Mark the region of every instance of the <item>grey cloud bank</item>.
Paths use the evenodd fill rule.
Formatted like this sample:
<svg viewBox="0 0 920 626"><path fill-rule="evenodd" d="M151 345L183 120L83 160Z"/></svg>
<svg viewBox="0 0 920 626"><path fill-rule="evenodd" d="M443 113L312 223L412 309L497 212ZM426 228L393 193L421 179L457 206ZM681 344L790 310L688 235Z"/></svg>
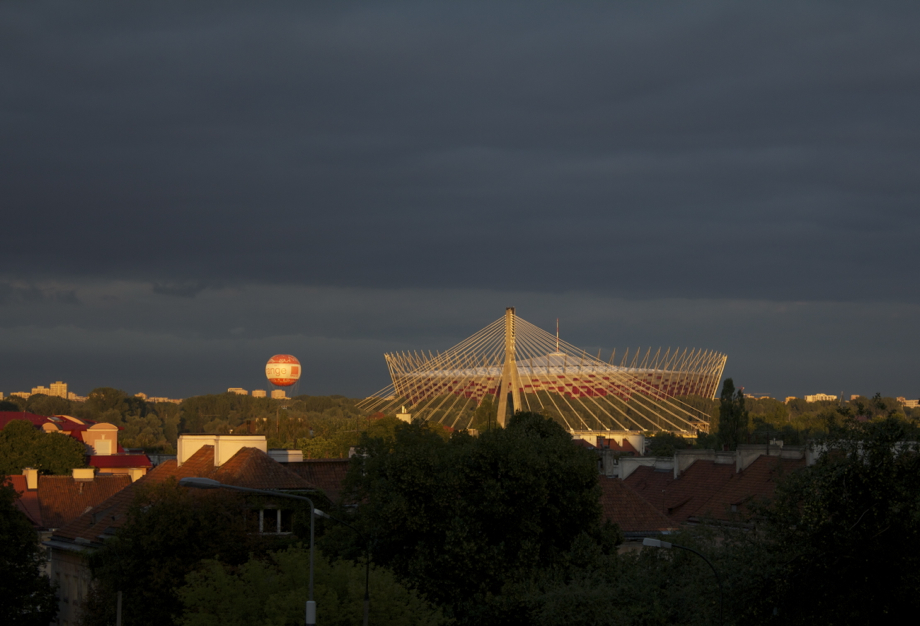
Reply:
<svg viewBox="0 0 920 626"><path fill-rule="evenodd" d="M408 2L311 7L293 3L126 6L110 3L6 3L0 7L0 197L5 235L0 278L0 344L11 359L0 367L0 390L7 392L64 377L88 386L107 384L177 396L257 384L263 359L278 350L298 353L305 365L304 392L362 394L387 384L381 351L404 348L444 349L491 321L512 303L524 318L548 329L561 316L568 341L590 348L691 345L729 353L727 373L752 390L780 395L815 391L920 395L915 382L920 176L920 44L916 37L920 8L908 3L701 3L554 5Z"/></svg>
<svg viewBox="0 0 920 626"><path fill-rule="evenodd" d="M85 391L102 384L150 394L179 396L223 392L227 387L264 388L263 366L268 357L279 352L294 352L304 364L304 377L298 388L301 393L365 396L389 384L383 352L401 350L445 350L502 315L505 305L515 305L520 316L552 332L559 316L562 338L608 359L612 350L686 347L713 349L729 354L727 372L752 392L794 396L819 390L829 392L898 394L914 385L916 355L903 348L920 342L916 321L920 306L886 302L782 302L718 299L621 299L576 292L558 294L476 290L381 290L251 285L205 291L193 299L157 294L149 284L121 282L35 288L49 293L66 287L82 304L68 308L50 307L38 300L9 301L2 309L0 340L5 348L4 385L25 389L44 380L35 381L36 371Z"/></svg>

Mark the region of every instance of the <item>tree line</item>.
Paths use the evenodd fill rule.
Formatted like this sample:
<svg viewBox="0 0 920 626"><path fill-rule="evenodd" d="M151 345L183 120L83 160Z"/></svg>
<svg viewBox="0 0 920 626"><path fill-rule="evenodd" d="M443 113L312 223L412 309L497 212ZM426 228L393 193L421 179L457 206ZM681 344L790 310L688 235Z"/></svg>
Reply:
<svg viewBox="0 0 920 626"><path fill-rule="evenodd" d="M820 444L826 451L816 465L779 477L773 500L753 500L732 524L702 524L665 537L667 541L696 550L717 568L722 589L706 562L687 550L625 549L623 533L602 519L595 459L554 422L537 414L517 413L505 428L495 427L474 438L462 431L445 438L423 423L399 423L385 435L362 434L357 455L350 461L344 500L326 510L351 527L329 519L318 520L317 600L319 621L331 624L357 623L362 609L364 558L371 557L371 624L567 625L862 624L914 614L920 606L920 492L915 485L920 466L918 423L889 416L868 423L849 419L833 426ZM91 558L97 583L84 608L83 626L112 623L116 590L124 591L125 625L302 624L307 578L307 511L300 507L291 537L267 537L252 533L246 522L247 500L228 493L190 493L172 482L140 493L126 525Z"/></svg>

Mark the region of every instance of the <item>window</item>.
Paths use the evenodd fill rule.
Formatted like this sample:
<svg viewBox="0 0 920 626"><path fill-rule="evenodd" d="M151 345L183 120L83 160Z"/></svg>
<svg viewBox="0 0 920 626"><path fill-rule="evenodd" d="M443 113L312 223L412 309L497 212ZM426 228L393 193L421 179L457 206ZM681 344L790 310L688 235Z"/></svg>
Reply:
<svg viewBox="0 0 920 626"><path fill-rule="evenodd" d="M259 532L263 534L290 534L293 530L293 512L288 510L276 509L261 509L259 512Z"/></svg>

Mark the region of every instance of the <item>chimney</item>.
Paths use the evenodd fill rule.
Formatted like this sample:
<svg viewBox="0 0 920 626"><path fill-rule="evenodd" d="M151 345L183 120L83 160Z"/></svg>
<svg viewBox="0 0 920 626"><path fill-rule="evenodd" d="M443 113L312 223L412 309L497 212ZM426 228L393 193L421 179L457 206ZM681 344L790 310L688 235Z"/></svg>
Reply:
<svg viewBox="0 0 920 626"><path fill-rule="evenodd" d="M73 468L73 480L80 482L90 482L94 480L95 470L94 468Z"/></svg>
<svg viewBox="0 0 920 626"><path fill-rule="evenodd" d="M28 490L36 490L38 487L38 470L34 468L23 468L23 474L25 477Z"/></svg>

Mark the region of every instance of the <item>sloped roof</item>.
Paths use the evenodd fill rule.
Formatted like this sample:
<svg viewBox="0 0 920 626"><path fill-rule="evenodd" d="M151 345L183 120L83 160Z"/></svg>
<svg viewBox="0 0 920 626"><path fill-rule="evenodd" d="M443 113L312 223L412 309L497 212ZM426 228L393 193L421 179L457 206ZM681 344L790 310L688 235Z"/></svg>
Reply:
<svg viewBox="0 0 920 626"><path fill-rule="evenodd" d="M53 538L85 542L98 542L112 528L117 528L123 524L128 510L133 501L138 485L161 483L171 477L179 478L187 476L196 476L209 477L214 471L212 446L203 446L179 468L175 460L168 461L157 466L144 476L62 527L54 533Z"/></svg>
<svg viewBox="0 0 920 626"><path fill-rule="evenodd" d="M38 479L38 500L40 505L42 526L49 529L60 528L102 502L108 499L132 483L128 475L105 475L95 476L91 481L79 481L70 476L60 476L40 475Z"/></svg>
<svg viewBox="0 0 920 626"><path fill-rule="evenodd" d="M712 497L727 484L735 472L735 466L731 464L720 464L706 460L700 460L695 462L675 480L672 473L655 472L651 467L639 467L624 481L639 494L675 522L684 523L692 516L701 514Z"/></svg>
<svg viewBox="0 0 920 626"><path fill-rule="evenodd" d="M777 483L784 474L806 467L805 459L787 459L765 456L759 457L744 470L734 475L710 500L696 515L701 514L718 519L729 519L733 513L743 513L751 500L769 498L774 493Z"/></svg>
<svg viewBox="0 0 920 626"><path fill-rule="evenodd" d="M115 454L111 455L94 455L89 458L89 465L100 468L128 468L151 467L152 465L149 458L144 454Z"/></svg>
<svg viewBox="0 0 920 626"><path fill-rule="evenodd" d="M735 464L721 464L708 460L697 460L675 480L671 472L657 472L649 467L639 467L623 482L675 522L684 523L692 518L697 519L708 517L724 520L730 519L734 513L743 511L744 505L754 497L769 497L774 492L777 481L781 475L805 466L805 459L785 459L763 455L758 458L746 469L736 473Z"/></svg>
<svg viewBox="0 0 920 626"><path fill-rule="evenodd" d="M27 412L18 412L2 411L0 414L0 430L4 429L8 424L10 422L14 420L23 420L32 422L35 426L40 428L42 425L49 421L47 417Z"/></svg>
<svg viewBox="0 0 920 626"><path fill-rule="evenodd" d="M640 456L639 451L632 445L628 439L624 438L620 444L613 438L609 438L598 436L598 442L599 446L612 451L631 453L635 456Z"/></svg>
<svg viewBox="0 0 920 626"><path fill-rule="evenodd" d="M214 467L214 447L205 444L179 467L176 460L170 460L156 466L140 479L80 516L54 533L52 539L85 544L100 542L104 536L110 535L123 524L134 497L138 485L163 482L170 478L180 479L186 477L209 477L231 485L262 489L310 489L310 484L299 476L291 472L259 450L252 448L242 448L219 469Z"/></svg>
<svg viewBox="0 0 920 626"><path fill-rule="evenodd" d="M20 496L15 502L15 506L27 516L34 526L41 528L42 526L41 511L38 499L38 490L28 490L26 478L24 475L11 475L3 478L0 483L9 482Z"/></svg>
<svg viewBox="0 0 920 626"><path fill-rule="evenodd" d="M624 452L631 453L636 456L640 456L640 452L633 446L629 440L624 439L621 444L616 442L615 440L607 440L610 449L612 450Z"/></svg>
<svg viewBox="0 0 920 626"><path fill-rule="evenodd" d="M599 475L599 483L601 487L601 502L604 518L616 523L624 533L652 533L675 529L678 525L658 510L619 479Z"/></svg>
<svg viewBox="0 0 920 626"><path fill-rule="evenodd" d="M258 449L250 447L244 447L217 470L212 477L222 483L242 487L257 489L313 489L312 485L303 478L272 459L264 452Z"/></svg>
<svg viewBox="0 0 920 626"><path fill-rule="evenodd" d="M321 490L332 502L338 502L350 462L350 459L313 459L285 464L289 469L303 478L316 488Z"/></svg>
<svg viewBox="0 0 920 626"><path fill-rule="evenodd" d="M625 484L651 504L658 510L662 512L666 510L665 502L668 496L668 487L673 481L673 475L671 470L663 471L656 471L653 467L645 466L639 466L624 480Z"/></svg>

